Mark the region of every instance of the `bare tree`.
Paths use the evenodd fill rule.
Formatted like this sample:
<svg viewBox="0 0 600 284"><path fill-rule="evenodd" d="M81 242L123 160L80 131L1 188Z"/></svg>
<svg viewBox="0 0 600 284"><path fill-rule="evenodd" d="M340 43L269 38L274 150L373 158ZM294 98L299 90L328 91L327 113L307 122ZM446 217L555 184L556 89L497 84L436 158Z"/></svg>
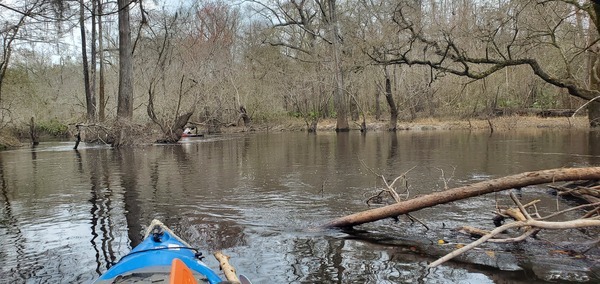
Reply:
<svg viewBox="0 0 600 284"><path fill-rule="evenodd" d="M79 20L81 39L82 61L84 84L85 95L86 101L87 117L88 121L93 122L96 120L96 105L94 93L90 84L90 75L89 64L87 54L87 45L85 23L85 10L84 0L79 0ZM93 60L91 65L95 66L95 62ZM95 60L95 54L91 58ZM94 44L94 37L91 42ZM95 51L94 47L92 51ZM95 35L93 33L93 38ZM94 30L95 33L95 27Z"/></svg>
<svg viewBox="0 0 600 284"><path fill-rule="evenodd" d="M131 2L127 0L118 0L119 45L119 85L118 94L117 117L120 119L131 120L133 113L133 51L131 37L130 17L129 12L130 10L129 6Z"/></svg>
<svg viewBox="0 0 600 284"><path fill-rule="evenodd" d="M326 19L328 23L331 36L331 45L333 61L333 68L335 84L334 93L334 99L336 111L336 116L337 120L336 125L336 132L344 132L349 131L348 117L348 101L347 96L344 91L345 90L344 79L344 74L341 61L341 42L340 38L337 5L336 0L328 0L324 3L317 1L322 11L327 7Z"/></svg>
<svg viewBox="0 0 600 284"><path fill-rule="evenodd" d="M198 84L194 80L189 80L185 74L180 75L178 96L174 98L168 96L167 81L172 79L171 74L173 70L172 64L176 64L175 46L172 39L176 37L175 32L178 28L178 14L170 18L163 15L160 30L163 34L159 36L160 40L160 45L155 47L157 52L156 57L156 62L151 62L154 66L150 75L148 86L148 101L146 110L149 117L154 123L160 127L164 137L159 141L169 143L177 142L180 139L183 132L183 128L188 122L195 110L195 103L181 115L182 105L183 98ZM174 114L169 112L169 108L162 106L162 112L156 108L157 93L161 93L162 97L176 102L176 105L172 111ZM156 33L158 31L152 30Z"/></svg>
<svg viewBox="0 0 600 284"><path fill-rule="evenodd" d="M433 5L424 6L421 1L399 3L394 12L394 20L399 31L395 37L396 44L379 47L374 46L372 53L379 63L390 64L423 65L436 69L439 74L448 73L477 80L489 77L499 71L511 67L528 67L538 77L547 83L567 90L570 95L586 100L595 100L600 95L599 86L594 79L600 62L595 59L599 18L596 11L600 11L600 5L593 1L582 4L576 1L507 1L499 2L497 6L474 2L470 2L453 10L451 14L439 15L443 10ZM584 12L595 25L589 42L578 41L576 37L582 32L577 30L576 12ZM600 103L594 101L588 105L589 122L592 127L600 126ZM581 67L589 53L592 57L590 69L587 76ZM588 83L589 76L593 79Z"/></svg>
<svg viewBox="0 0 600 284"><path fill-rule="evenodd" d="M398 111L398 107L395 101L392 91L391 80L387 69L388 67L384 65L385 85L385 89L384 94L390 110L390 119L388 127L388 131L396 131L397 129Z"/></svg>
<svg viewBox="0 0 600 284"><path fill-rule="evenodd" d="M207 2L181 7L177 13L173 14L166 10L149 13L149 25L141 31L144 35L138 42L139 50L136 63L139 67L142 79L138 81L147 88L148 100L146 107L148 116L165 134L164 142L176 142L180 137L184 127L189 119L194 124L207 126L207 132L218 131L219 125L227 125L225 121L237 119L244 99L238 88L233 56L239 19L238 10L223 2Z"/></svg>
<svg viewBox="0 0 600 284"><path fill-rule="evenodd" d="M3 21L0 25L0 40L1 44L0 65L0 128L5 127L13 118L16 101L20 96L12 92L12 96L6 96L4 88L10 69L17 72L19 63L15 64L13 59L14 55L23 58L35 53L34 46L38 43L44 43L47 39L60 36L63 21L69 15L65 15L68 9L62 1L53 1L32 0L28 1L12 1L9 3L0 3L0 13L3 17ZM18 83L23 83L22 80L28 81L28 77L21 77ZM33 117L28 113L25 118L29 120ZM43 30L44 27L51 29L47 30Z"/></svg>
<svg viewBox="0 0 600 284"><path fill-rule="evenodd" d="M102 16L104 11L103 6L104 4L102 0L91 0L93 1L97 1L96 8L97 6L97 10L98 36L98 52L99 68L98 81L99 79L98 96L99 101L98 108L98 117L100 122L104 122L105 118L106 101L105 96L105 73L104 50L104 46L103 23Z"/></svg>
<svg viewBox="0 0 600 284"><path fill-rule="evenodd" d="M30 3L25 3L20 7L13 7L0 3L0 7L4 9L7 12L11 12L17 15L16 23L12 23L8 21L4 22L0 28L0 38L2 41L2 53L0 63L0 102L2 102L2 88L3 84L13 51L13 46L16 40L20 39L19 33L26 23L34 17L40 14L43 7L43 1L34 1ZM3 13L5 16L7 13Z"/></svg>
<svg viewBox="0 0 600 284"><path fill-rule="evenodd" d="M338 19L337 3L333 0L304 0L287 2L273 1L252 1L258 5L257 11L270 23L271 32L266 35L265 42L273 46L279 47L282 54L299 62L295 63L312 66L313 74L317 74L317 80L304 77L312 83L311 96L300 90L304 88L304 84L298 85L298 89L287 93L285 100L294 104L297 113L301 114L309 126L309 131L315 130L319 119L327 112L329 97L326 93L330 90L333 95L334 106L337 118L336 131L348 131L348 96L345 89L343 59L342 49L343 45L340 34ZM301 95L305 98L289 97ZM304 101L308 103L298 104Z"/></svg>

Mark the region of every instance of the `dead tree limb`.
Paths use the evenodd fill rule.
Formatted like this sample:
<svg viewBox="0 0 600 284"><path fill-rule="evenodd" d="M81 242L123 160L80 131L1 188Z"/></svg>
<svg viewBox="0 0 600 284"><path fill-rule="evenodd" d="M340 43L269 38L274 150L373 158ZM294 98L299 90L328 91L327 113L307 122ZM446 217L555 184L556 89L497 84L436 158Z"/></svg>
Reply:
<svg viewBox="0 0 600 284"><path fill-rule="evenodd" d="M585 180L600 179L600 167L588 167L586 168L564 168L527 172L473 184L444 191L433 193L390 205L361 212L335 219L321 226L324 228L334 228L351 227L362 224L396 216L408 213L425 208L434 206L489 193L497 192L513 188L519 188L532 185L564 181Z"/></svg>
<svg viewBox="0 0 600 284"><path fill-rule="evenodd" d="M406 176L409 172L415 168L415 166L393 180L391 184L387 181L386 177L382 174L377 173L366 165L363 160L360 160L361 164L377 177L381 178L387 189L382 190L378 194L371 197L366 201L367 205L369 205L371 200L377 199L381 198L381 195L385 192L389 193L392 198L397 202L403 202L400 196L395 189L395 185L397 181L401 180L406 190L405 193L407 199L409 195L409 189L407 181ZM419 223L423 226L428 230L430 229L424 222L406 212L406 216L414 223L415 222Z"/></svg>
<svg viewBox="0 0 600 284"><path fill-rule="evenodd" d="M34 117L31 117L30 120L29 129L30 127L30 135L32 143L32 146L36 146L39 145L39 138L38 133L37 133L35 124Z"/></svg>
<svg viewBox="0 0 600 284"><path fill-rule="evenodd" d="M164 137L156 141L159 143L175 143L181 139L185 125L187 124L194 111L190 111L177 117L173 122L173 124L169 127L165 127L166 131L163 135Z"/></svg>
<svg viewBox="0 0 600 284"><path fill-rule="evenodd" d="M383 192L388 192L395 202L400 202L402 201L400 196L395 189L396 182L400 180L403 184L406 190L406 199L409 195L409 190L408 185L406 179L406 175L416 167L412 168L402 174L397 176L390 184L384 175L378 173L373 169L367 166L363 159L359 160L362 165L374 175L382 180L386 187L386 188L376 195L371 197L366 201L368 205L370 200L381 196Z"/></svg>
<svg viewBox="0 0 600 284"><path fill-rule="evenodd" d="M76 125L77 132L75 136L76 137L76 141L75 145L73 149L76 150L77 150L78 147L81 141L81 132L80 125Z"/></svg>
<svg viewBox="0 0 600 284"><path fill-rule="evenodd" d="M511 228L522 227L530 227L544 229L567 229L600 226L600 220L581 219L561 222L538 221L538 220L529 219L526 221L520 221L509 223L492 230L490 234L488 234L473 242L465 246L450 253L428 265L429 268L435 267L469 250L475 247L501 233ZM535 229L533 228L514 240L519 240L519 241L534 233Z"/></svg>

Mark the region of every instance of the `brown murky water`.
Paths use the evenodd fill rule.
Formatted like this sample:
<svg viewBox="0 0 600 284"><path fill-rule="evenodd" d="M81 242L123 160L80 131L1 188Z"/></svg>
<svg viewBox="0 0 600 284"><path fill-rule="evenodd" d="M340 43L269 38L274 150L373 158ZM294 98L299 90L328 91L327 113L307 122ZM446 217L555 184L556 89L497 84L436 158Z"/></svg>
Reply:
<svg viewBox="0 0 600 284"><path fill-rule="evenodd" d="M178 145L160 145L118 150L89 145L72 150L73 142L48 142L36 147L0 152L0 283L88 283L126 254L141 238L141 232L153 218L160 219L192 244L207 252L206 262L215 269L218 265L209 252L219 249L230 255L236 269L257 283L525 283L557 279L600 281L598 260L554 256L538 244L489 245L482 250L495 251L494 255L476 252L461 259L480 265L464 264L459 260L428 271L425 266L434 259L430 254L438 255L451 248L452 242L460 238L451 228L467 224L489 227L495 202L510 204L506 194L491 195L413 213L431 227L429 231L402 218L397 222L386 220L362 226L351 232L310 230L329 219L366 209L365 201L382 183L359 162L392 179L414 167L407 175L411 196L444 189L442 173L449 187L531 170L600 164L600 134L594 132L537 130L533 131L489 134L451 131L350 134L320 133L316 135L300 133L253 134L189 139ZM550 211L567 204L539 188L526 188L518 191L524 201L541 197L540 211ZM569 241L587 240L594 233L574 231L567 236L549 231L545 238ZM438 239L450 241L451 245L437 246Z"/></svg>

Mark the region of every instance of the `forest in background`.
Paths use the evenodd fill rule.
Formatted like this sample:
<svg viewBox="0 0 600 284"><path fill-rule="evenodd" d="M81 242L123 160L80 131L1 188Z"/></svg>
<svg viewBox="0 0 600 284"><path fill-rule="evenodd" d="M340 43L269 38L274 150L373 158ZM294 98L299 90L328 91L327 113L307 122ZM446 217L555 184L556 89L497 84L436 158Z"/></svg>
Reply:
<svg viewBox="0 0 600 284"><path fill-rule="evenodd" d="M243 112L256 124L272 124L294 118L302 120L310 132L324 119L336 119L336 131L348 131L349 121L362 122L367 118L388 121L390 130L396 130L397 120L410 121L420 118L456 119L487 118L499 113L517 113L554 109L576 109L586 103L591 127L600 125L600 103L592 100L599 96L597 12L600 8L594 1L527 1L419 0L397 1L369 0L310 0L184 1L174 4L170 1L124 1L86 0L72 1L15 0L0 2L2 54L0 61L0 128L24 129L35 120L37 126L50 132L64 130L67 125L104 123L122 118L147 127L159 126L165 133L188 122L218 127L238 123ZM121 46L128 38L129 46Z"/></svg>

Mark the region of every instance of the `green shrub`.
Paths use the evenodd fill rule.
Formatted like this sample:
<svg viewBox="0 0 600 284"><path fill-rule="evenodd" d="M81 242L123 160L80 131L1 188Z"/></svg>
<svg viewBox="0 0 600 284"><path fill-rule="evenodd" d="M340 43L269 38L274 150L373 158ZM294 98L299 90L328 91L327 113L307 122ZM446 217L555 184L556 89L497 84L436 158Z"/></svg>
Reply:
<svg viewBox="0 0 600 284"><path fill-rule="evenodd" d="M44 134L56 137L67 137L69 134L68 130L68 126L59 122L57 119L52 119L48 121L41 121L37 123L36 124L36 130L40 135L44 135Z"/></svg>

